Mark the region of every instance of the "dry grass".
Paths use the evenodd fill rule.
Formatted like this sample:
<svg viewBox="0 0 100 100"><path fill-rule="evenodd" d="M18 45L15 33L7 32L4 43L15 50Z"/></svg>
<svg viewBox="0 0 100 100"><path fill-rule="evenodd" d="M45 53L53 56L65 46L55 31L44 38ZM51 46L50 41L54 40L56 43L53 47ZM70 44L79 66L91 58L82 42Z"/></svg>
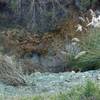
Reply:
<svg viewBox="0 0 100 100"><path fill-rule="evenodd" d="M13 61L10 57L6 56L0 55L0 81L1 81L6 84L16 86L21 85L25 85L26 84L22 73L19 67L15 65L17 64L13 63Z"/></svg>

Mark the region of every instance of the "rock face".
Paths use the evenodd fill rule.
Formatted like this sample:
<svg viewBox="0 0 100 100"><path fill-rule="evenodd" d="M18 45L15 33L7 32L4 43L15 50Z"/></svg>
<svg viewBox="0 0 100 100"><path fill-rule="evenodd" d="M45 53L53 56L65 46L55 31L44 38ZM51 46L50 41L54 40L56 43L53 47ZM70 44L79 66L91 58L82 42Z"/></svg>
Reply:
<svg viewBox="0 0 100 100"><path fill-rule="evenodd" d="M26 27L29 29L39 33L41 32L45 32L53 30L55 30L55 27L60 24L71 14L74 14L73 19L75 19L75 21L70 19L68 24L66 24L65 28L61 30L57 30L56 32L50 32L46 34L45 33L42 35L26 32L27 31L15 30L2 33L6 35L4 37L3 39L4 43L3 45L5 48L6 53L12 54L16 53L16 50L18 50L17 53L24 56L31 54L31 60L33 64L33 69L29 68L30 71L34 72L34 70L36 70L42 72L48 71L51 72L63 72L67 62L66 59L67 58L62 56L65 56L61 54L61 51L64 51L65 49L66 44L67 40L65 39L66 35L75 33L75 30L72 33L72 29L75 29L76 22L77 22L75 18L78 12L77 12L80 8L81 4L80 6L81 1L79 0L51 0L53 1L47 0L23 0L10 0L6 3L5 1L3 2L9 5L9 7L11 7L16 17L16 21L19 22L20 22ZM73 50L73 48L78 52L80 51L75 49L77 49L77 48L69 43L68 46L69 51ZM5 8L4 6L3 10ZM73 11L76 10L76 12ZM70 24L71 26L68 25ZM71 22L72 20L72 24ZM70 44L70 48L69 46Z"/></svg>
<svg viewBox="0 0 100 100"><path fill-rule="evenodd" d="M47 0L27 0L29 1L25 0L14 0L14 3L13 0L10 0L8 3L9 5L15 13L16 19L17 22L22 23L22 25L26 26L26 28L32 31L37 32L46 32L54 30L56 27L56 25L58 25L62 23L68 16L70 14L68 14L70 6L73 6L77 8L79 6L79 2L80 0L52 0L53 1Z"/></svg>
<svg viewBox="0 0 100 100"><path fill-rule="evenodd" d="M24 23L25 26L30 30L32 30L36 32L45 32L55 29L55 25L56 26L58 22L57 21L59 18L59 23L63 20L65 19L68 14L66 9L65 6L71 4L73 0L67 2L64 0L63 1L63 2L61 0L57 1L53 0L54 1L46 0L33 0L35 1L29 0L27 3L27 0L22 0L21 7L20 9L19 7L19 13L20 11L21 15L18 15L19 21L20 22ZM65 2L67 3L64 4L64 2Z"/></svg>
<svg viewBox="0 0 100 100"><path fill-rule="evenodd" d="M56 30L52 32L48 32L43 34L36 34L32 32L33 33L26 31L27 30L16 28L18 29L11 29L6 31L0 32L2 33L1 38L3 39L0 39L1 40L4 47L4 53L6 53L10 55L15 55L16 53L22 57L26 58L24 59L29 58L32 62L28 64L33 66L31 67L33 68L26 66L25 69L26 70L30 71L31 73L35 71L46 72L63 72L65 71L65 67L67 67L66 63L67 64L68 63L66 57L66 55L63 55L61 52L67 49L65 48L69 48L68 49L67 51L72 53L74 49L76 53L77 52L80 52L78 51L76 46L72 45L71 44L68 37L72 38L76 35L73 34L76 32L75 26L77 26L77 22L76 17L78 18L77 10L76 12L73 11L73 14L76 15L76 16L72 17L74 18L69 18L69 19L66 23ZM72 35L73 37L69 36ZM69 1L68 4L70 4ZM65 45L67 44L68 46ZM28 69L29 67L29 70Z"/></svg>
<svg viewBox="0 0 100 100"><path fill-rule="evenodd" d="M27 67L23 67L25 68L25 71L30 71L30 73L34 72L35 70L37 71L44 72L48 71L49 72L63 72L66 60L61 53L61 52L65 47L65 38L63 34L59 33L47 33L41 37L37 35L35 37L35 33L34 35L31 35L24 31L21 32L21 30L16 30L12 29L14 30L10 30L6 31L0 33L2 33L1 37L2 44L4 48L4 53L11 55L15 55L19 58L18 56L20 56L20 58L28 59L28 60L24 62L27 62Z"/></svg>
<svg viewBox="0 0 100 100"><path fill-rule="evenodd" d="M51 31L56 29L56 26L62 24L68 17L70 12L70 8L71 10L74 6L74 9L76 9L80 11L81 10L85 11L86 10L90 8L94 5L97 0L84 0L86 1L82 0L55 0L49 1L51 0L33 0L35 1L30 0L26 1L28 0L20 0L19 2L17 1L16 9L15 13L19 21L19 22L23 23L24 26L26 26L26 28L30 30L35 32L39 32L41 33Z"/></svg>
<svg viewBox="0 0 100 100"><path fill-rule="evenodd" d="M9 13L9 16L14 16L10 18L12 19L16 22L20 23L21 24L31 31L43 33L43 32L47 32L50 31L55 30L56 26L62 23L66 20L69 15L70 8L74 7L74 9L82 10L86 10L86 9L91 7L96 1L99 3L100 2L99 0L84 0L86 1L82 0L52 0L53 1L47 0L27 0L29 1L25 0L1 0L0 2L0 6L5 12Z"/></svg>

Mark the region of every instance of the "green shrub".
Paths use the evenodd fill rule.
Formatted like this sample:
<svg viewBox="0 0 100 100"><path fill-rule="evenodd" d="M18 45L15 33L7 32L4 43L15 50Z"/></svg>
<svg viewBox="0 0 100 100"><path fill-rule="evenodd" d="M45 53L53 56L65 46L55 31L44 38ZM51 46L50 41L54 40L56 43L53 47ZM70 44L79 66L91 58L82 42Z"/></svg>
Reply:
<svg viewBox="0 0 100 100"><path fill-rule="evenodd" d="M88 82L87 80L87 83L84 88L83 94L81 94L87 97L94 96L96 94L94 93L98 91L97 87L98 88L94 83L89 80Z"/></svg>
<svg viewBox="0 0 100 100"><path fill-rule="evenodd" d="M81 51L85 52L86 52L86 53L78 57L77 58L76 60L76 56L80 55L81 52L80 53L76 55L71 55L70 53L69 58L69 63L68 65L73 67L76 68L80 68L82 71L91 70L99 69L100 67L100 29L94 29L90 31L87 36L83 37L83 38L80 42L79 44L81 49Z"/></svg>
<svg viewBox="0 0 100 100"><path fill-rule="evenodd" d="M77 60L78 65L79 67L83 67L84 70L95 69L96 69L100 68L100 30L98 29L92 29L94 30L90 31L89 35L85 38L82 40L82 42L81 46L83 46L83 50L87 51L87 53L83 56L82 56L78 59Z"/></svg>

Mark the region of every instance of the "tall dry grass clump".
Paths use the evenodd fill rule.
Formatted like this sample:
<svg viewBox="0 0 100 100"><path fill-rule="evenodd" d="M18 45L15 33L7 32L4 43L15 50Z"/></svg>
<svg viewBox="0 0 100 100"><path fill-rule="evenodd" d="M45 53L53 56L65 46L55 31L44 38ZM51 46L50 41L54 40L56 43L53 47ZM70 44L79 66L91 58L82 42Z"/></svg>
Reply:
<svg viewBox="0 0 100 100"><path fill-rule="evenodd" d="M11 57L4 55L6 56L0 55L0 81L6 84L16 86L21 85L25 85L26 84L22 73L20 68L17 66L16 67L16 63L14 63Z"/></svg>
<svg viewBox="0 0 100 100"><path fill-rule="evenodd" d="M88 18L80 17L79 18L82 22L83 20L83 22L85 26L82 26L84 25L79 23L77 28L76 31L77 32L81 32L83 37L79 38L75 37L71 40L72 46L71 48L71 44L69 49L67 45L66 47L66 51L65 54L67 55L69 60L68 65L70 67L78 68L82 71L92 70L99 69L100 67L100 42L99 44L100 38L100 15L97 15L91 8L89 11L91 18L91 19L87 17ZM85 33L88 33L86 34L84 34L84 28L86 31Z"/></svg>

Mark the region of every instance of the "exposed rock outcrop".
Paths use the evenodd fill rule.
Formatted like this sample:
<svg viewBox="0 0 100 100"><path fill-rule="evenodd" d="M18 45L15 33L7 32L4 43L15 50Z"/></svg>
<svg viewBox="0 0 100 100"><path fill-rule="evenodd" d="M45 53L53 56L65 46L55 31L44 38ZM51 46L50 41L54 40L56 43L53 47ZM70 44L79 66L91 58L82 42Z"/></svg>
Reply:
<svg viewBox="0 0 100 100"><path fill-rule="evenodd" d="M54 1L46 0L27 0L29 1L25 0L1 0L0 3L1 1L0 7L3 9L0 9L0 10L4 11L3 10L7 13L8 13L9 16L8 17L13 21L19 23L25 27L30 31L32 31L40 33L51 31L56 29L56 27L64 22L69 16L70 9L74 7L74 11L76 8L78 11L83 10L83 11L91 8L95 8L95 5L99 7L99 3L100 1L98 0L85 0L87 1L81 0L52 0Z"/></svg>
<svg viewBox="0 0 100 100"><path fill-rule="evenodd" d="M27 70L31 72L33 72L36 70L42 72L46 71L53 72L60 72L64 71L64 67L66 67L67 60L66 59L61 53L62 50L63 52L66 48L65 49L66 44L70 45L70 48L73 48L72 44L71 46L69 40L70 39L77 36L77 35L81 35L81 32L77 33L79 32L76 33L76 27L79 22L80 8L80 0L55 0L52 1L48 0L34 0L34 3L33 0L14 0L17 2L12 2L12 0L6 3L12 8L16 17L16 21L22 22L22 25L24 22L24 26L31 30L31 28L34 32L30 33L23 29L18 29L4 31L3 34L1 31L1 37L0 41L2 41L2 44L4 48L3 53L6 53L10 55L16 55L26 59L28 56L31 61L33 61L28 64L33 65L32 69L30 66L29 69L25 65L25 71ZM45 31L52 31L43 34L39 34L40 32L44 32ZM68 16L69 19L67 20L65 22L65 18L66 20ZM36 34L35 31L38 31ZM71 50L73 49L69 49L69 51ZM4 6L3 10L5 8ZM11 6L14 5L16 6Z"/></svg>

